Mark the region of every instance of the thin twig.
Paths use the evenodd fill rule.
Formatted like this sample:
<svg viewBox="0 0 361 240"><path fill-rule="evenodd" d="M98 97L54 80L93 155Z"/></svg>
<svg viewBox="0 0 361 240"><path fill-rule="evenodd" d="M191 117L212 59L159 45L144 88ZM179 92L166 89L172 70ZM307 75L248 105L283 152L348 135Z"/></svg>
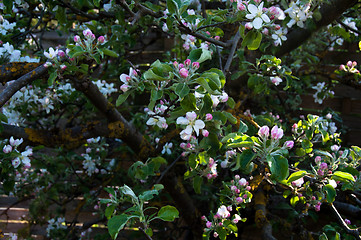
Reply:
<svg viewBox="0 0 361 240"><path fill-rule="evenodd" d="M233 57L235 52L237 48L238 43L241 38L241 35L239 31L238 30L232 41L232 46L227 60L226 64L224 68L224 72L229 72L229 69L233 60Z"/></svg>
<svg viewBox="0 0 361 240"><path fill-rule="evenodd" d="M139 227L139 228L144 235L145 235L148 240L153 240L144 230L142 227Z"/></svg>
<svg viewBox="0 0 361 240"><path fill-rule="evenodd" d="M332 210L337 218L339 222L346 232L354 236L356 239L361 240L359 229L350 229L346 223L345 222L341 215L340 215L338 211L332 203L331 202L330 206Z"/></svg>
<svg viewBox="0 0 361 240"><path fill-rule="evenodd" d="M177 162L181 159L182 155L179 155L168 167L164 170L158 179L155 184L159 184L165 175L176 163Z"/></svg>

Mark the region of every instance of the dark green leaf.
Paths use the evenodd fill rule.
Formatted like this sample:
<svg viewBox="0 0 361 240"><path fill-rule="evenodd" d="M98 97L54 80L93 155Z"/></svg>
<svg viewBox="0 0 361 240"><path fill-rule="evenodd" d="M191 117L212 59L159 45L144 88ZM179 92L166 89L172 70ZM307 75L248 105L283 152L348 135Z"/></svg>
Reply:
<svg viewBox="0 0 361 240"><path fill-rule="evenodd" d="M170 221L168 222L174 221L174 219L179 217L179 213L177 209L175 207L168 205L161 208L158 213L158 216L161 220L166 221Z"/></svg>
<svg viewBox="0 0 361 240"><path fill-rule="evenodd" d="M204 179L200 176L198 175L194 177L193 182L193 187L195 191L195 193L200 194L201 192L201 187L203 180Z"/></svg>
<svg viewBox="0 0 361 240"><path fill-rule="evenodd" d="M289 167L287 159L280 155L276 155L274 156L268 155L266 159L267 159L267 162L270 168L271 173L272 173L271 177L277 181L280 181L285 180L289 173L289 171L288 167Z"/></svg>
<svg viewBox="0 0 361 240"><path fill-rule="evenodd" d="M130 218L130 217L124 214L120 215L118 215L111 218L108 222L108 229L109 233L112 238L112 239L116 239L119 232L119 231L123 229L127 222Z"/></svg>
<svg viewBox="0 0 361 240"><path fill-rule="evenodd" d="M326 198L327 202L331 203L334 202L336 195L336 191L333 187L332 185L328 184L323 187L323 188L326 193Z"/></svg>

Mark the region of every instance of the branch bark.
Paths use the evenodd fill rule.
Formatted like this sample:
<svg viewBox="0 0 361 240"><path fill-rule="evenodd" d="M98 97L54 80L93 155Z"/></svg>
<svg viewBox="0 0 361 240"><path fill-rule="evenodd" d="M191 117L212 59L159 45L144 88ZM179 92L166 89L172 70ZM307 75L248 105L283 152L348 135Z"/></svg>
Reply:
<svg viewBox="0 0 361 240"><path fill-rule="evenodd" d="M110 103L103 94L99 91L98 87L89 80L88 79L84 80L80 79L80 80L73 76L68 76L73 82L77 90L82 92L101 113L106 117L109 122L108 127L111 131L109 137L116 137L122 139L136 154L137 152L139 158L143 160L153 155L154 149L144 136L138 132L136 128L125 119L118 111L113 104Z"/></svg>
<svg viewBox="0 0 361 240"><path fill-rule="evenodd" d="M19 90L30 83L46 73L47 73L47 68L46 68L42 65L41 65L36 68L28 72L20 77L12 83L7 87L4 90L0 95L0 107L1 107ZM5 73L4 74L5 78L11 78L11 73L15 73L14 74L16 77L18 73L17 70L19 68L13 67L4 72L2 70L1 73ZM5 71L6 69L8 67L5 67Z"/></svg>

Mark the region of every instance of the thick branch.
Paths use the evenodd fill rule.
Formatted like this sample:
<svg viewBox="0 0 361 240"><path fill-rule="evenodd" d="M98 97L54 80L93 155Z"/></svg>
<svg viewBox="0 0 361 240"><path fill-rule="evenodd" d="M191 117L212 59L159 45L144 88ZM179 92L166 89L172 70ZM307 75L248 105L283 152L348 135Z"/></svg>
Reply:
<svg viewBox="0 0 361 240"><path fill-rule="evenodd" d="M0 81L3 85L12 80L14 80L28 73L33 70L37 67L41 65L41 63L33 63L15 62L11 62L13 63L9 63L1 65L0 66Z"/></svg>
<svg viewBox="0 0 361 240"><path fill-rule="evenodd" d="M42 65L41 65L36 68L28 72L20 77L3 90L0 95L0 107L1 107L19 90L33 81L37 79L42 75L46 73L47 73L47 69ZM18 68L14 67L15 71L11 68L6 72L4 72L4 76L7 77L9 73L9 71L15 73L15 75L19 74L16 72ZM6 71L6 66L5 69Z"/></svg>
<svg viewBox="0 0 361 240"><path fill-rule="evenodd" d="M278 57L280 57L286 54L296 48L302 44L310 37L311 37L312 33L329 24L338 18L345 11L349 8L356 4L359 0L333 0L328 3L324 3L320 9L320 13L322 17L319 21L315 21L316 28L312 29L308 28L304 29L298 29L294 30L287 35L287 41L283 43L281 47L278 50L275 55Z"/></svg>
<svg viewBox="0 0 361 240"><path fill-rule="evenodd" d="M69 77L74 83L76 89L84 93L84 94L92 103L107 119L111 123L109 123L108 127L111 131L110 137L114 137L122 139L135 153L138 153L138 155L141 159L145 159L152 155L154 151L153 147L150 144L144 137L143 135L138 132L136 128L125 119L118 111L106 98L99 90L98 87L89 80L83 81L78 80L73 76Z"/></svg>

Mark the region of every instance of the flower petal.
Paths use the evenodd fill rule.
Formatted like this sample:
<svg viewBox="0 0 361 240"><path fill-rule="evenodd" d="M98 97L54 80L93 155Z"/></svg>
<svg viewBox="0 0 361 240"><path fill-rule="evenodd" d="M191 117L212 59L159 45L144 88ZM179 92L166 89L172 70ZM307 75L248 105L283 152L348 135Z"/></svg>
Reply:
<svg viewBox="0 0 361 240"><path fill-rule="evenodd" d="M260 29L262 26L263 21L260 17L256 17L253 21L252 23L255 29Z"/></svg>
<svg viewBox="0 0 361 240"><path fill-rule="evenodd" d="M188 119L187 119L184 117L178 117L176 123L179 124L184 125L188 125L189 122Z"/></svg>

